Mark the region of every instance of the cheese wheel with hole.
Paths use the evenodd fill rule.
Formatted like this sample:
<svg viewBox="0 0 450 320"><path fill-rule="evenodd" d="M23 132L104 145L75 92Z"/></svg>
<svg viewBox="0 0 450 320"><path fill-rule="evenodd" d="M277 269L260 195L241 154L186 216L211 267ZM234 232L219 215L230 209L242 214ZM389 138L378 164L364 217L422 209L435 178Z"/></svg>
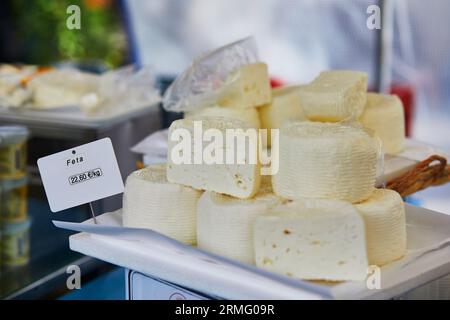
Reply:
<svg viewBox="0 0 450 320"><path fill-rule="evenodd" d="M379 142L363 129L356 127L334 123L306 122L290 123L280 130L279 171L272 179L274 192L278 195L287 199L308 198L338 199L348 201L353 203L363 201L370 197L375 185L379 148Z"/></svg>
<svg viewBox="0 0 450 320"><path fill-rule="evenodd" d="M373 130L380 139L385 152L391 154L395 154L404 150L405 146L405 125L404 110L402 102L397 96L372 93L367 93L367 103L364 111L360 119L362 125Z"/></svg>
<svg viewBox="0 0 450 320"><path fill-rule="evenodd" d="M217 117L215 116L237 119L247 122L251 127L258 129L260 128L260 121L258 112L256 108L248 108L242 109L221 107L219 106L215 106L213 107L208 107L201 109L189 112L185 112L185 118L190 118L202 116L211 117Z"/></svg>
<svg viewBox="0 0 450 320"><path fill-rule="evenodd" d="M334 70L322 72L314 81L300 89L300 101L306 115L310 120L317 121L340 121L349 118L357 119L362 113L366 103L366 94L368 77L366 73L353 71L344 71Z"/></svg>
<svg viewBox="0 0 450 320"><path fill-rule="evenodd" d="M405 210L404 203L400 195L395 191L387 189L376 189L372 194L370 198L363 202L355 205L356 209L360 212L365 222L368 251L370 264L380 266L401 258L406 254L406 229Z"/></svg>
<svg viewBox="0 0 450 320"><path fill-rule="evenodd" d="M123 225L126 227L150 229L170 237L187 244L196 244L196 216L197 204L202 192L189 187L176 184L169 183L166 178L166 164L152 165L143 169L134 172L130 174L126 181L123 199Z"/></svg>
<svg viewBox="0 0 450 320"><path fill-rule="evenodd" d="M213 192L205 192L200 199L198 206L197 219L197 231L198 247L210 252L242 262L247 263L254 264L253 233L253 224L256 217L266 214L273 208L283 200L272 193L270 183L270 177L265 176L261 187L257 195L253 199L243 200L220 194Z"/></svg>
<svg viewBox="0 0 450 320"><path fill-rule="evenodd" d="M267 270L300 279L313 280L342 281L351 280L362 280L366 278L368 265L364 220L351 203L337 200L305 199L281 205L270 214L258 217L254 225L254 241L256 261L257 266Z"/></svg>

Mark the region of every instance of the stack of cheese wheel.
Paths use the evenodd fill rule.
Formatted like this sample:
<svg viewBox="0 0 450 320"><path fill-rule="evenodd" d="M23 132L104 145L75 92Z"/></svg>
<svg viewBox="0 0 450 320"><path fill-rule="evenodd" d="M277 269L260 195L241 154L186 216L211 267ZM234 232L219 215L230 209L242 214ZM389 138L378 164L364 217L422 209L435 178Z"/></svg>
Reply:
<svg viewBox="0 0 450 320"><path fill-rule="evenodd" d="M270 176L264 179L258 194L253 198L249 200L242 200L225 195L212 192L205 192L200 199L198 206L197 227L197 243L200 248L246 263L254 263L253 234L253 224L256 217L266 214L268 212L281 202L281 199L275 196L272 192L270 184Z"/></svg>
<svg viewBox="0 0 450 320"><path fill-rule="evenodd" d="M123 203L123 225L126 227L151 229L178 240L187 244L196 244L196 216L197 204L202 192L185 186L169 183L166 178L166 165L152 165L148 167L134 172L127 178L124 194Z"/></svg>
<svg viewBox="0 0 450 320"><path fill-rule="evenodd" d="M280 134L279 171L273 178L273 189L276 194L287 199L306 198L324 198L345 200L353 203L365 200L370 196L374 188L379 149L377 141L365 131L360 128L333 123L307 122L299 122L290 124L282 128Z"/></svg>
<svg viewBox="0 0 450 320"><path fill-rule="evenodd" d="M372 129L381 140L384 152L391 154L395 154L403 151L405 144L405 130L404 109L401 100L396 96L371 93L367 93L367 103L363 113L359 121L366 127Z"/></svg>
<svg viewBox="0 0 450 320"><path fill-rule="evenodd" d="M246 263L253 263L262 268L299 279L340 281L365 279L369 264L383 265L404 256L406 248L405 214L402 198L393 191L374 189L380 150L379 140L361 126L336 122L349 118L358 119L366 106L367 75L358 72L344 71L324 72L309 85L271 91L266 64L256 63L239 68L227 78L228 87L222 91L216 106L190 112L186 118L173 122L169 129L168 165L152 166L132 174L127 180L124 198L123 219L125 226L152 229L186 243L196 243L204 250ZM279 168L273 177L263 177L257 153L259 140L256 130L257 145L251 144L251 130L260 127L254 115L258 109L263 128L280 128L279 155L272 154L271 165ZM242 140L244 144L228 144L230 130L234 141ZM242 156L235 156L242 148L246 148ZM234 158L229 162L229 152Z"/></svg>
<svg viewBox="0 0 450 320"><path fill-rule="evenodd" d="M254 228L254 239L256 263L259 267L300 279L340 281L345 280L362 280L366 277L369 264L381 266L402 257L406 251L406 228L404 202L396 191L375 189L378 160L381 152L380 140L390 152L399 152L404 142L403 108L397 98L371 94L366 99L367 76L361 73L346 71L332 71L323 73L308 85L299 87L299 103L310 121L285 123L280 132L279 172L272 177L274 194L294 202L279 205L272 213L256 217ZM359 117L363 125L375 131L374 135L355 122ZM385 128L384 118L392 128ZM348 124L337 122L346 119ZM381 108L380 115L374 116Z"/></svg>
<svg viewBox="0 0 450 320"><path fill-rule="evenodd" d="M255 131L256 143L250 146L241 159L238 141L244 141L247 137L245 130L260 128L259 117L256 108L271 102L271 89L267 65L263 63L252 63L237 69L227 78L223 91L218 100L218 106L193 111L187 114L187 118L173 122L169 131L168 164L148 167L132 173L127 179L123 202L123 225L127 227L148 228L162 233L183 242L192 244L196 242L196 225L197 203L203 190L225 194L242 199L251 198L258 193L261 181L260 166L257 155L258 135ZM219 153L224 155L230 150L224 144L216 155L214 150L210 150L209 157L213 164L204 159L203 148L211 143L200 142L200 164L194 154L197 150L196 138L202 139L209 129L215 129L214 133L218 133L225 137L227 129L242 130L230 139L236 138L236 145L232 150L241 163L225 164L225 158L218 158ZM182 139L181 145L189 140L187 150L181 149L179 143L170 138L177 136ZM197 138L195 130L196 121L201 122L201 136ZM189 161L179 163L173 158L174 154Z"/></svg>

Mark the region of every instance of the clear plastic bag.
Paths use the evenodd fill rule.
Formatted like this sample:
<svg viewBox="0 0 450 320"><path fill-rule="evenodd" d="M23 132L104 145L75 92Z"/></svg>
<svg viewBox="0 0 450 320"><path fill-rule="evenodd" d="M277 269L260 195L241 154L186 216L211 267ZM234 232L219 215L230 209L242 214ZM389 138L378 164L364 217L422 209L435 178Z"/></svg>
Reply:
<svg viewBox="0 0 450 320"><path fill-rule="evenodd" d="M205 107L215 105L221 92L232 86L237 79L230 79L229 75L241 66L258 61L258 57L256 43L253 37L248 37L206 53L195 59L189 68L179 75L166 92L163 99L163 106L166 111L177 112L191 111Z"/></svg>
<svg viewBox="0 0 450 320"><path fill-rule="evenodd" d="M151 68L147 67L136 69L132 66L127 66L122 68L104 73L100 76L98 86L96 90L82 97L80 106L83 112L88 114L97 113L105 113L114 112L123 109L132 109L148 105L153 105L161 100L160 94L155 87L154 77Z"/></svg>

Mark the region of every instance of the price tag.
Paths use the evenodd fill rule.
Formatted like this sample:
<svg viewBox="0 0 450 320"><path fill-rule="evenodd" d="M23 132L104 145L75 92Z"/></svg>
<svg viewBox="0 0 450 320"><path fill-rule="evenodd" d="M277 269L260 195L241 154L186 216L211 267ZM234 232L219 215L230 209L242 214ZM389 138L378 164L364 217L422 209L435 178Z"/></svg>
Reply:
<svg viewBox="0 0 450 320"><path fill-rule="evenodd" d="M124 192L124 185L110 138L105 138L38 159L37 163L50 207L52 212L56 212L73 207L118 194Z"/></svg>

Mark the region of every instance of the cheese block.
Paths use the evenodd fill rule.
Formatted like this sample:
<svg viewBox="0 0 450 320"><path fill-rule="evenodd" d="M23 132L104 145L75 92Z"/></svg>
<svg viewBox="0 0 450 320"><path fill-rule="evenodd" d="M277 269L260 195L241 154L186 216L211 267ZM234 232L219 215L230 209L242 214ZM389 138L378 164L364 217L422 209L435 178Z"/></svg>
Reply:
<svg viewBox="0 0 450 320"><path fill-rule="evenodd" d="M257 266L267 270L300 279L333 281L362 280L366 278L368 265L364 222L361 216L351 204L337 200L309 200L297 201L280 206L273 213L257 218L254 225L254 241L256 261Z"/></svg>
<svg viewBox="0 0 450 320"><path fill-rule="evenodd" d="M258 132L244 121L221 117L199 117L174 121L169 129L167 179L171 182L190 186L196 189L212 191L225 194L244 199L253 197L258 191L261 178L260 165L257 158L258 144ZM215 133L221 135L212 142L202 141L203 133ZM213 142L217 148L212 152L210 148ZM216 144L217 140L221 142L220 146ZM215 159L211 159L213 154Z"/></svg>
<svg viewBox="0 0 450 320"><path fill-rule="evenodd" d="M247 122L251 127L259 129L261 125L258 112L256 108L244 108L246 109L229 108L217 106L208 107L193 111L185 112L185 118L190 118L202 116L216 116L237 119Z"/></svg>
<svg viewBox="0 0 450 320"><path fill-rule="evenodd" d="M123 225L126 227L150 229L161 233L165 235L187 244L196 244L196 215L197 203L202 193L192 188L176 184L169 183L166 178L166 165L159 163L131 173L127 179L123 199Z"/></svg>
<svg viewBox="0 0 450 320"><path fill-rule="evenodd" d="M367 103L363 113L359 121L366 127L372 129L381 140L384 152L392 154L398 153L404 150L405 144L405 125L404 110L402 102L397 96L372 93L367 93Z"/></svg>
<svg viewBox="0 0 450 320"><path fill-rule="evenodd" d="M256 217L266 214L277 205L281 203L281 199L273 194L271 188L270 176L264 176L261 187L258 193L254 198L246 200L239 199L213 192L205 192L200 199L198 206L197 217L197 231L198 247L211 252L217 254L246 263L254 264L253 231L253 224Z"/></svg>
<svg viewBox="0 0 450 320"><path fill-rule="evenodd" d="M381 266L390 262L402 258L406 252L406 224L404 203L400 195L396 191L385 189L376 189L369 199L355 206L362 216L365 222L366 230L367 244L370 264Z"/></svg>
<svg viewBox="0 0 450 320"><path fill-rule="evenodd" d="M268 130L267 139L267 146L271 147L271 140L270 129L280 129L285 122L290 121L306 120L306 117L300 103L299 90L302 86L289 86L287 87L277 88L272 90L272 102L265 105L259 108L258 109L261 122L261 128Z"/></svg>
<svg viewBox="0 0 450 320"><path fill-rule="evenodd" d="M56 70L44 73L35 77L27 84L32 93L32 98L33 108L44 109L51 109L68 106L78 106L83 96L91 92L95 92L98 86L99 76L94 74L86 73L67 69L69 70Z"/></svg>
<svg viewBox="0 0 450 320"><path fill-rule="evenodd" d="M345 200L353 203L363 201L370 197L375 185L379 147L378 141L361 128L333 123L307 122L296 122L283 127L280 132L279 171L272 179L274 192L278 195L287 199L306 198L326 198Z"/></svg>
<svg viewBox="0 0 450 320"><path fill-rule="evenodd" d="M357 119L362 114L366 101L367 82L368 78L366 73L351 71L340 71L336 70L323 72L310 84L300 88L300 102L308 119L315 121L340 121L349 118Z"/></svg>
<svg viewBox="0 0 450 320"><path fill-rule="evenodd" d="M267 65L264 63L259 62L256 63L245 65L229 75L223 86L222 92L218 100L218 104L223 107L242 108L249 108L261 106L271 101L271 88Z"/></svg>

